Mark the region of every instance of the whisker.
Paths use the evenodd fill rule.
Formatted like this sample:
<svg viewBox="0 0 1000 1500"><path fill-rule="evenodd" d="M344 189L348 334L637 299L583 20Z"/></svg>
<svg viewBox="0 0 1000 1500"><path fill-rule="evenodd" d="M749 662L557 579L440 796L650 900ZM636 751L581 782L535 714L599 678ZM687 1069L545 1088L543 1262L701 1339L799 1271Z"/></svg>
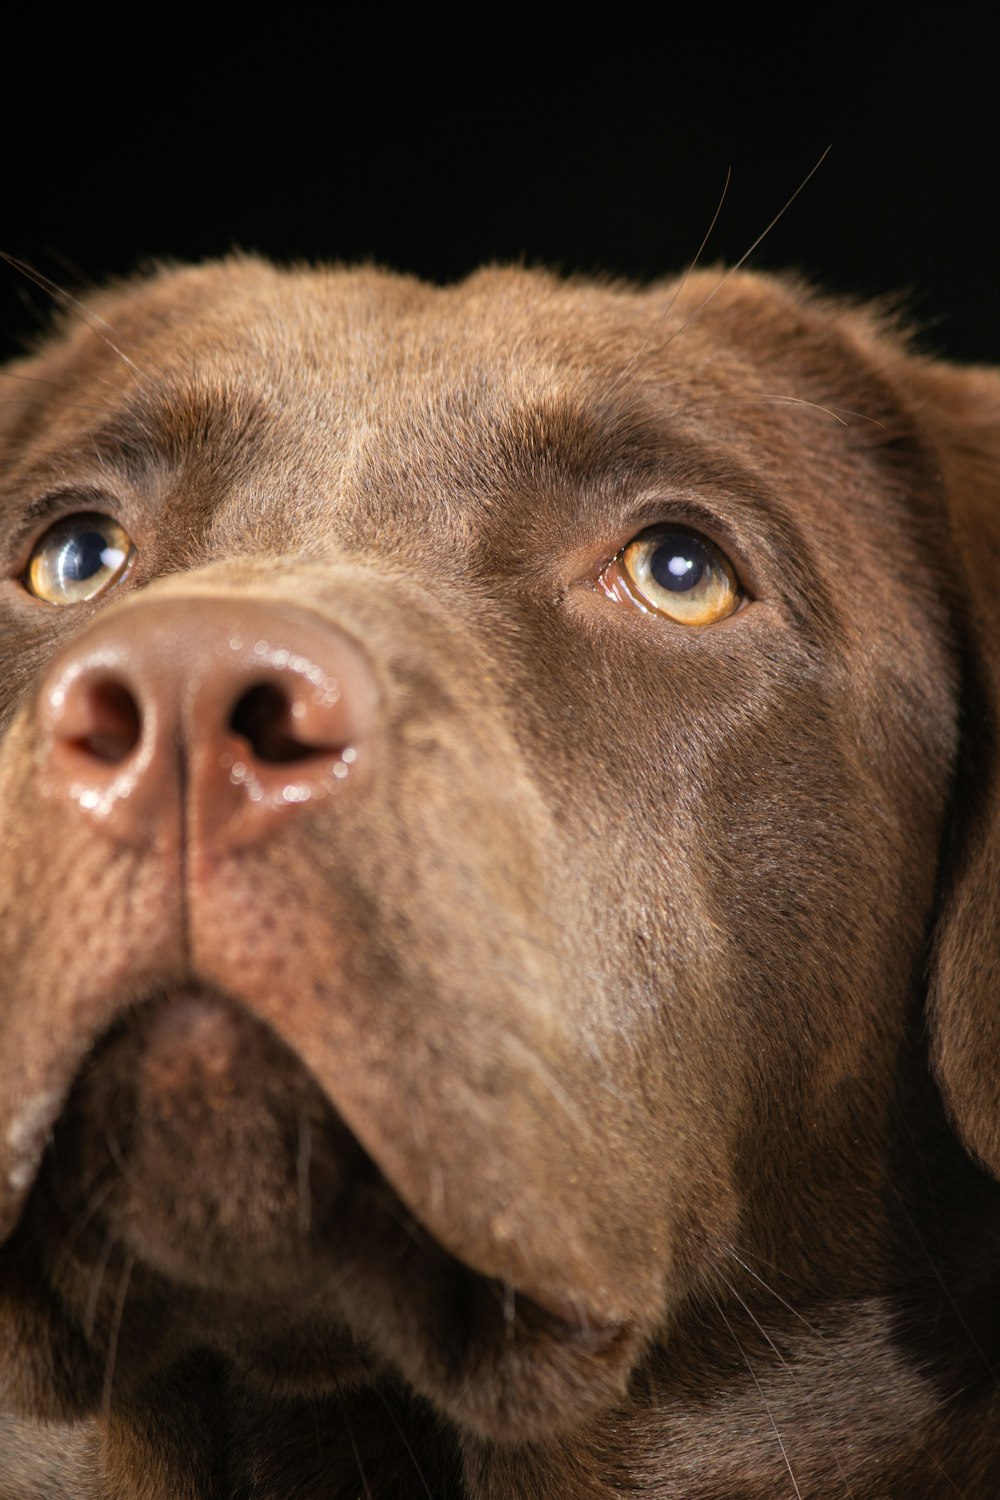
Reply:
<svg viewBox="0 0 1000 1500"><path fill-rule="evenodd" d="M354 1454L357 1467L359 1481L368 1500L375 1499L366 1479L360 1453L356 1443L351 1425L345 1408L342 1413L344 1423L350 1444Z"/></svg>
<svg viewBox="0 0 1000 1500"><path fill-rule="evenodd" d="M728 1278L716 1267L716 1271L731 1294L751 1320L793 1382L814 1416L819 1416L818 1407L797 1377L794 1368L785 1358L778 1347L753 1312L749 1305L740 1295ZM853 1489L835 1451L831 1448L831 1455L848 1495L853 1497L854 1493Z"/></svg>
<svg viewBox="0 0 1000 1500"><path fill-rule="evenodd" d="M499 1031L496 1035L497 1042L508 1050L518 1053L545 1088L575 1129L586 1135L589 1129L588 1121L559 1084L549 1068L532 1048L514 1033Z"/></svg>
<svg viewBox="0 0 1000 1500"><path fill-rule="evenodd" d="M663 311L642 343L624 367L608 387L607 394L611 395L624 381L634 366L654 341L692 273L696 269L717 222L726 199L732 178L732 165L727 170L723 189L708 227L694 256L685 269Z"/></svg>
<svg viewBox="0 0 1000 1500"><path fill-rule="evenodd" d="M716 285L659 348L658 353L665 351L676 338L692 324L732 277L737 273L783 217L820 168L833 146L828 145L807 174L776 214L743 254L722 276Z"/></svg>
<svg viewBox="0 0 1000 1500"><path fill-rule="evenodd" d="M88 326L122 362L132 372L141 379L144 374L114 341L111 336L114 331L108 323L78 298L67 292L56 283L28 264L0 249L0 259L31 281L53 299L57 304L70 311L76 312Z"/></svg>
<svg viewBox="0 0 1000 1500"><path fill-rule="evenodd" d="M781 1436L769 1404L748 1357L719 1300L713 1295L713 1300L737 1348L746 1365L763 1404L776 1439L797 1500L802 1500L801 1492L797 1483Z"/></svg>
<svg viewBox="0 0 1000 1500"><path fill-rule="evenodd" d="M885 431L885 424L877 419L852 409L827 407L821 404L807 399L784 394L768 394L725 401L707 403L698 407L698 411L713 411L729 409L740 409L746 406L769 404L786 404L810 408L830 417L844 427L850 426L848 418L853 418L870 424Z"/></svg>
<svg viewBox="0 0 1000 1500"><path fill-rule="evenodd" d="M873 1396L890 1415L894 1415L892 1407L886 1397L871 1383L860 1369L856 1369L835 1341L813 1324L749 1265L744 1261L735 1247L722 1241L722 1247L748 1275L752 1276L768 1294L772 1296L816 1338L823 1343L853 1377ZM967 1500L965 1493L952 1479L934 1454L917 1440L917 1450L935 1469L961 1500ZM777 1267L769 1267L781 1275Z"/></svg>
<svg viewBox="0 0 1000 1500"><path fill-rule="evenodd" d="M117 1136L111 1128L107 1127L104 1132L105 1142L108 1148L109 1154L122 1179L127 1183L131 1191L139 1197L150 1197L147 1186L134 1175L118 1141Z"/></svg>
<svg viewBox="0 0 1000 1500"><path fill-rule="evenodd" d="M123 1317L126 1297L135 1259L134 1253L129 1252L124 1263L117 1293L110 1331L105 1373L102 1407L106 1415L110 1412L111 1392L119 1338Z"/></svg>
<svg viewBox="0 0 1000 1500"><path fill-rule="evenodd" d="M429 1258L432 1247L436 1249L436 1243L415 1217L402 1205L397 1206L391 1197L380 1204L384 1212L423 1254Z"/></svg>
<svg viewBox="0 0 1000 1500"><path fill-rule="evenodd" d="M396 1430L401 1442L414 1466L416 1473L424 1492L429 1500L434 1500L433 1493L402 1427L377 1381L373 1387L375 1392Z"/></svg>
<svg viewBox="0 0 1000 1500"><path fill-rule="evenodd" d="M85 1192L93 1195L68 1228L58 1254L54 1260L51 1274L54 1281L59 1281L67 1269L81 1235L118 1186L121 1179L106 1166L86 1184ZM98 1185L100 1177L104 1171L108 1173L107 1179Z"/></svg>
<svg viewBox="0 0 1000 1500"><path fill-rule="evenodd" d="M99 1299L108 1265L115 1241L113 1235L108 1233L102 1251L92 1269L88 1297L83 1316L83 1329L88 1338L93 1336Z"/></svg>

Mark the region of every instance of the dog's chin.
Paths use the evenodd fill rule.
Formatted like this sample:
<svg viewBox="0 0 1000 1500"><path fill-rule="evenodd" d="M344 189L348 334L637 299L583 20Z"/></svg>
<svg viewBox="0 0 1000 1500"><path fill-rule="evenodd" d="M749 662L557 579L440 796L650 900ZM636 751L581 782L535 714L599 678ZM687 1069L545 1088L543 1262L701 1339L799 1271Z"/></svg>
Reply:
<svg viewBox="0 0 1000 1500"><path fill-rule="evenodd" d="M228 999L193 989L157 997L132 1011L95 1047L70 1092L36 1185L50 1244L58 1246L49 1274L61 1299L99 1350L115 1327L118 1384L144 1379L152 1366L199 1347L212 1347L245 1370L289 1391L330 1392L393 1371L459 1423L486 1437L522 1440L564 1429L621 1394L639 1347L636 1331L596 1322L571 1304L546 1305L528 1289L501 1284L449 1252L413 1215L293 1053L261 1023ZM120 1302L157 1336L139 1338L134 1351Z"/></svg>
<svg viewBox="0 0 1000 1500"><path fill-rule="evenodd" d="M82 1185L104 1180L109 1186L95 1217L133 1259L177 1286L253 1299L301 1294L328 1271L326 1241L359 1177L374 1177L374 1168L297 1059L262 1025L232 1002L199 989L163 994L132 1011L96 1047L76 1080L57 1128L51 1168L62 1207L72 1215L87 1207L80 1200Z"/></svg>

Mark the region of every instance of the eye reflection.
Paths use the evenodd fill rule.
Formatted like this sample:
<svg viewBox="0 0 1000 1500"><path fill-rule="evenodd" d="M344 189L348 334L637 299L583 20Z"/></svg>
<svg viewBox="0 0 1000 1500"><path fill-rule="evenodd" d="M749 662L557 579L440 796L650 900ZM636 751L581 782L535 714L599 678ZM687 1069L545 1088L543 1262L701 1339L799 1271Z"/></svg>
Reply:
<svg viewBox="0 0 1000 1500"><path fill-rule="evenodd" d="M730 561L714 543L699 533L676 527L659 526L647 530L631 541L604 571L600 581L606 592L619 599L623 598L676 623L692 626L712 624L734 613L745 597Z"/></svg>
<svg viewBox="0 0 1000 1500"><path fill-rule="evenodd" d="M133 555L132 542L124 530L112 517L94 512L85 512L63 518L47 530L37 543L29 560L24 580L26 588L38 599L54 605L68 605L92 599L111 586L125 571Z"/></svg>

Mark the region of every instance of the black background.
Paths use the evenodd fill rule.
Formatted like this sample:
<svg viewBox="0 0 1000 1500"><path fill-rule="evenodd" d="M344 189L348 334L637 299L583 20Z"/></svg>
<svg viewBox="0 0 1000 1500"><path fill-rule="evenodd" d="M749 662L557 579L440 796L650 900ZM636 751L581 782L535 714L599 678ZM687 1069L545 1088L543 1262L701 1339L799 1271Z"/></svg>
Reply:
<svg viewBox="0 0 1000 1500"><path fill-rule="evenodd" d="M562 22L488 11L448 23L297 7L252 22L247 12L154 11L60 23L40 14L32 35L8 42L0 115L4 144L0 248L71 290L158 258L199 259L238 247L286 259L372 260L436 279L454 279L484 260L526 260L573 270L652 278L680 269L694 256L730 177L719 219L703 258L708 263L741 258L829 148L830 152L750 259L759 268L795 267L829 288L864 295L902 292L926 348L964 359L1000 361L997 85L992 43L984 36L952 33L944 7L926 22L902 25L837 11L776 25L750 14L738 25L715 14L602 12L599 23L570 12ZM15 269L0 268L0 355L13 352L46 316L47 297Z"/></svg>

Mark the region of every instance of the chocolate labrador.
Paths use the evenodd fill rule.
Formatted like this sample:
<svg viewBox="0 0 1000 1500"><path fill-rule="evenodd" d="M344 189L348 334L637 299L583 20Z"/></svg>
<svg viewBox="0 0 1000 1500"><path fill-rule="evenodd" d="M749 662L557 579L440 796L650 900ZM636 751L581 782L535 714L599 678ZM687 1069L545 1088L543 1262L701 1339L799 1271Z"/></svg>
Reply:
<svg viewBox="0 0 1000 1500"><path fill-rule="evenodd" d="M373 271L278 270L250 259L163 273L106 294L3 377L0 452L3 558L0 723L0 1489L3 1500L773 1500L777 1496L995 1499L1000 1490L1000 1024L998 706L1000 691L1000 377L920 358L881 316L760 276L697 272L678 285L632 290L494 268L445 290Z"/></svg>

